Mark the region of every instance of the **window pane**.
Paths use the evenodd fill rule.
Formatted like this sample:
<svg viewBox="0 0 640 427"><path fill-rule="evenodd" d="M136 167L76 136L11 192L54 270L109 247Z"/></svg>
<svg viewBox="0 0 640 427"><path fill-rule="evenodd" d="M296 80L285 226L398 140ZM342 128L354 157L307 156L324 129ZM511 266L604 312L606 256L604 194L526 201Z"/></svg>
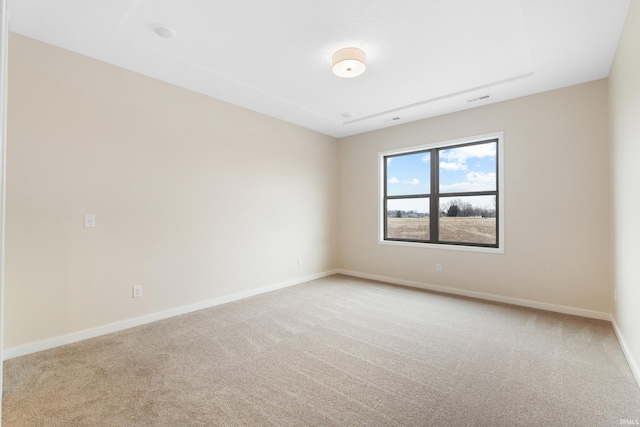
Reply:
<svg viewBox="0 0 640 427"><path fill-rule="evenodd" d="M486 244L496 244L496 196L470 196L466 197L444 197L440 199L439 237L440 241Z"/></svg>
<svg viewBox="0 0 640 427"><path fill-rule="evenodd" d="M439 150L439 192L444 193L453 193L479 191L496 191L496 173L497 163L496 159L497 147L497 142L484 143L455 148Z"/></svg>
<svg viewBox="0 0 640 427"><path fill-rule="evenodd" d="M401 195L407 195L430 194L430 152L421 152L412 154L400 155L386 158L387 181L386 186L388 196Z"/></svg>
<svg viewBox="0 0 640 427"><path fill-rule="evenodd" d="M393 199L387 201L386 224L387 224L386 237L388 239L425 240L429 240L430 231L429 224L429 198L413 198L409 199Z"/></svg>

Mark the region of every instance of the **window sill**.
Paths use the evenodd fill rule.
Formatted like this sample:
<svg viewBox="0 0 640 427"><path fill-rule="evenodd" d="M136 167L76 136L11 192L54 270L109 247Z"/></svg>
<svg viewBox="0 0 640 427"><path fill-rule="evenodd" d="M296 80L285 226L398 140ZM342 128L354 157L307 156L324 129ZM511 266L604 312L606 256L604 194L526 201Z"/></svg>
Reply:
<svg viewBox="0 0 640 427"><path fill-rule="evenodd" d="M454 250L458 251L477 252L500 254L504 254L504 247L495 248L471 246L457 245L423 243L398 241L380 240L377 242L382 245L411 247L434 249Z"/></svg>

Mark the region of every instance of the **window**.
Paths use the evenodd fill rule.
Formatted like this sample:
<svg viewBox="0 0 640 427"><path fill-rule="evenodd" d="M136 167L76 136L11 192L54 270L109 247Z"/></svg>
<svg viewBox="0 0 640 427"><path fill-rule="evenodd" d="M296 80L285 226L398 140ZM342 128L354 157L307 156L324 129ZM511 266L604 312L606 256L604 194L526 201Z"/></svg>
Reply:
<svg viewBox="0 0 640 427"><path fill-rule="evenodd" d="M381 197L380 243L439 247L503 253L503 236L502 163L503 139L502 132L463 140L452 141L380 153Z"/></svg>

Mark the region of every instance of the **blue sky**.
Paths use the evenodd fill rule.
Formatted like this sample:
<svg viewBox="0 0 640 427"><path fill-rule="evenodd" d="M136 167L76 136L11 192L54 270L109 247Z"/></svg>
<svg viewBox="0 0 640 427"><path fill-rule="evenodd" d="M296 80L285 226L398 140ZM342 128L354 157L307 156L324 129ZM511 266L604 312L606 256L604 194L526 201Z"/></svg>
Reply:
<svg viewBox="0 0 640 427"><path fill-rule="evenodd" d="M441 150L439 162L440 182L440 191L449 193L473 191L481 191L496 190L496 154L497 146L495 142L488 143ZM388 195L412 195L430 193L430 178L429 173L430 161L429 154L425 152L392 157L387 160L387 187ZM399 200L394 202L390 209L415 210L419 212L425 212L426 202L419 200ZM490 198L467 197L462 200L472 203L474 206L491 208Z"/></svg>

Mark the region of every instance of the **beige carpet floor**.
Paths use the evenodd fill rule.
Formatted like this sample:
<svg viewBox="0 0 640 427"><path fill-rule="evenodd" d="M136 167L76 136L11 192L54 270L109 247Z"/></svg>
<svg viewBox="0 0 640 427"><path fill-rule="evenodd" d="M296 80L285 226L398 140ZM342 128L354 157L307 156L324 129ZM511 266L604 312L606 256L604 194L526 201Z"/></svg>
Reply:
<svg viewBox="0 0 640 427"><path fill-rule="evenodd" d="M4 362L3 426L468 426L619 426L623 421L640 419L640 392L609 322L600 321L398 287L344 276L336 276Z"/></svg>

